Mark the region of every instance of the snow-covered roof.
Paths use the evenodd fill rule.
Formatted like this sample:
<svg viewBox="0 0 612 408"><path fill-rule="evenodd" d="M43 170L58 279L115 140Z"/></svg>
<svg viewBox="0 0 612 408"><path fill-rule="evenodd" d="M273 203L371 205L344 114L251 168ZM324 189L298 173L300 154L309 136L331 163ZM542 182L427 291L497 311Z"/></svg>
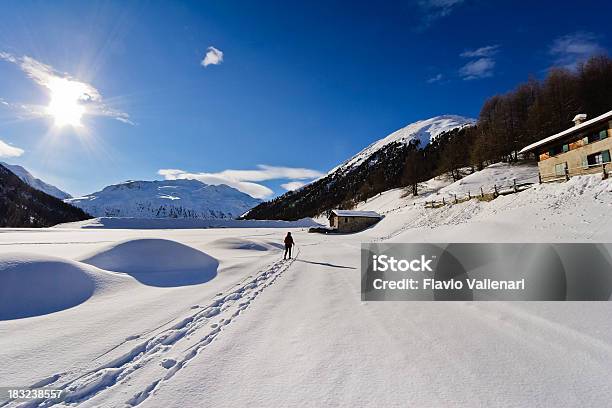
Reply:
<svg viewBox="0 0 612 408"><path fill-rule="evenodd" d="M341 210L336 209L331 212L337 216L346 217L357 217L378 218L382 218L382 216L374 211L361 211Z"/></svg>
<svg viewBox="0 0 612 408"><path fill-rule="evenodd" d="M531 151L538 147L549 143L578 131L602 121L612 118L612 111L603 114L566 130L531 144L523 148L519 153L523 153Z"/></svg>

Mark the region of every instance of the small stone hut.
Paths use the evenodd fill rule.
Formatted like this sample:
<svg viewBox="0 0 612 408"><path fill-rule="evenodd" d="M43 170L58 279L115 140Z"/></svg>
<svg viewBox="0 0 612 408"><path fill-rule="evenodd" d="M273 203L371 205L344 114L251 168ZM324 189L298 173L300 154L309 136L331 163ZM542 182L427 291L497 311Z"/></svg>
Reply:
<svg viewBox="0 0 612 408"><path fill-rule="evenodd" d="M330 227L340 232L355 232L363 230L378 222L382 219L381 215L374 211L362 211L340 210L337 209L332 211L329 219Z"/></svg>

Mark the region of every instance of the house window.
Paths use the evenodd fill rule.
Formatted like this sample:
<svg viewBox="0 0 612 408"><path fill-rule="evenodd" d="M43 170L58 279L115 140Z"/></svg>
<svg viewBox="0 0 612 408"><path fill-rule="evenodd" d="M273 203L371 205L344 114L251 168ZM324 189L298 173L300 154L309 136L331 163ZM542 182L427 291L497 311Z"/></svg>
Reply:
<svg viewBox="0 0 612 408"><path fill-rule="evenodd" d="M588 166L600 165L601 164L610 162L610 150L606 150L593 154L587 156L587 162Z"/></svg>
<svg viewBox="0 0 612 408"><path fill-rule="evenodd" d="M555 175L557 176L561 176L565 175L566 170L567 166L567 162L563 162L555 165Z"/></svg>
<svg viewBox="0 0 612 408"><path fill-rule="evenodd" d="M607 129L604 129L589 135L584 139L586 139L586 143L593 143L602 140L606 139L608 135Z"/></svg>
<svg viewBox="0 0 612 408"><path fill-rule="evenodd" d="M564 152L568 152L570 150L569 145L570 144L564 144L562 147L562 151Z"/></svg>

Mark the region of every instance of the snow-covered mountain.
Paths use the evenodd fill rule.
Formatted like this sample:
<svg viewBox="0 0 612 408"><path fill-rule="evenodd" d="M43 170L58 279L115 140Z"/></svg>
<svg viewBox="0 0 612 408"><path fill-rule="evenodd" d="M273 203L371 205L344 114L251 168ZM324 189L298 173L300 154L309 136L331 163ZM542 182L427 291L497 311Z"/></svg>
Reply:
<svg viewBox="0 0 612 408"><path fill-rule="evenodd" d="M419 147L423 148L443 134L457 134L459 138L465 133L464 128L473 125L476 120L456 115L443 115L412 123L371 144L349 159L333 169L325 176L295 191L289 192L270 201L262 203L248 212L244 217L252 219L279 219L292 220L307 217L313 217L333 208L350 208L355 202L371 197L373 194L401 186L403 179L410 141L419 140Z"/></svg>
<svg viewBox="0 0 612 408"><path fill-rule="evenodd" d="M355 168L365 161L375 153L392 143L399 142L406 144L414 140L419 140L419 147L424 147L440 135L451 130L475 124L476 120L456 115L442 115L428 119L415 122L406 126L371 144L348 160L331 170L329 174L339 171L344 171L350 168Z"/></svg>
<svg viewBox="0 0 612 408"><path fill-rule="evenodd" d="M261 201L226 185L208 185L196 180L182 180L152 181L130 181L106 187L102 190L87 196L64 200L76 206L97 217L171 218L222 219L230 219L238 217Z"/></svg>
<svg viewBox="0 0 612 408"><path fill-rule="evenodd" d="M91 217L80 209L68 205L61 200L32 187L22 180L12 171L0 163L0 227L49 227L61 223L80 221Z"/></svg>
<svg viewBox="0 0 612 408"><path fill-rule="evenodd" d="M16 175L23 181L27 184L36 189L50 195L60 199L66 199L71 198L71 195L63 191L58 188L43 181L35 177L24 168L22 166L7 164L9 163L0 162L1 166L2 165Z"/></svg>

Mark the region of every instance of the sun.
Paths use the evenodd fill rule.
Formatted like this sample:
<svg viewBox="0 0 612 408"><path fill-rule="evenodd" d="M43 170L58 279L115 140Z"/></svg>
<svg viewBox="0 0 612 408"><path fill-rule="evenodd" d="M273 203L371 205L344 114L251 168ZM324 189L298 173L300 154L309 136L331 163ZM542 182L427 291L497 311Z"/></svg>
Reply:
<svg viewBox="0 0 612 408"><path fill-rule="evenodd" d="M85 106L81 104L81 99L86 91L84 84L64 78L52 78L47 85L50 91L50 102L46 109L48 114L53 117L55 126L60 127L68 126L77 127L82 127L81 118L86 111Z"/></svg>

